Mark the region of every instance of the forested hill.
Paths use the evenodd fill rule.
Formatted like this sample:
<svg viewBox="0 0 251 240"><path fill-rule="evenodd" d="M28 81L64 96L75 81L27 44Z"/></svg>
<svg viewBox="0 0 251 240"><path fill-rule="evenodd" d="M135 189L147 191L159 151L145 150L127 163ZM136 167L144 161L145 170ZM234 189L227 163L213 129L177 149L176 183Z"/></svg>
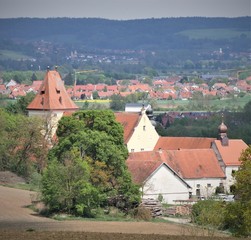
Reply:
<svg viewBox="0 0 251 240"><path fill-rule="evenodd" d="M25 42L32 42L39 40L51 41L60 44L68 44L75 47L80 47L88 49L148 49L152 50L167 49L185 49L198 48L205 44L209 47L214 47L223 44L227 44L241 48L245 48L250 47L251 33L251 17L227 18L214 18L191 17L187 18L170 18L154 19L132 20L121 21L117 20L110 20L91 18L50 18L46 19L32 18L0 19L0 49L9 45L9 40Z"/></svg>

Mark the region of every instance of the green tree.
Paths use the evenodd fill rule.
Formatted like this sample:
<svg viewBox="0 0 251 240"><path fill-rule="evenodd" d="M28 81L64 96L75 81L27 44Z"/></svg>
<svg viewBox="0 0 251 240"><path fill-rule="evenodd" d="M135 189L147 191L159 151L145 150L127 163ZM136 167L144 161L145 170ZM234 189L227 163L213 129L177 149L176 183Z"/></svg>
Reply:
<svg viewBox="0 0 251 240"><path fill-rule="evenodd" d="M92 96L93 94L93 99L99 99L99 96L97 91L93 91Z"/></svg>
<svg viewBox="0 0 251 240"><path fill-rule="evenodd" d="M31 77L31 81L36 81L37 79L37 77L35 73L33 73Z"/></svg>
<svg viewBox="0 0 251 240"><path fill-rule="evenodd" d="M251 123L251 101L249 101L244 107L243 112L244 116L244 120L248 123Z"/></svg>
<svg viewBox="0 0 251 240"><path fill-rule="evenodd" d="M42 190L43 200L49 207L51 211L65 211L76 214L80 215L91 216L91 209L97 207L100 203L101 197L95 187L91 185L89 181L90 175L90 170L87 161L83 161L76 150L77 149L72 149L72 151L65 157L63 162L59 162L55 159L50 163L48 167L45 171L42 180Z"/></svg>
<svg viewBox="0 0 251 240"><path fill-rule="evenodd" d="M74 79L73 75L75 75L71 72L67 74L64 78L65 85L72 86L74 83Z"/></svg>
<svg viewBox="0 0 251 240"><path fill-rule="evenodd" d="M24 96L20 97L17 101L16 103L8 105L6 108L6 109L9 113L18 114L22 114L27 115L28 112L27 109L26 109L30 102L34 99L35 95L35 94L31 92Z"/></svg>
<svg viewBox="0 0 251 240"><path fill-rule="evenodd" d="M192 221L197 224L205 227L213 233L213 229L223 229L224 225L224 203L219 201L210 200L206 200L204 201L200 201L192 206Z"/></svg>
<svg viewBox="0 0 251 240"><path fill-rule="evenodd" d="M121 111L125 109L125 101L123 97L119 95L115 94L111 96L110 108L115 111Z"/></svg>
<svg viewBox="0 0 251 240"><path fill-rule="evenodd" d="M128 209L139 201L139 187L133 184L129 173L125 163L128 153L123 140L123 128L116 120L112 111L104 110L100 111L96 110L89 110L87 111L81 111L74 113L72 117L64 117L60 120L57 132L58 140L58 144L49 152L49 168L51 164L56 164L60 166L59 170L64 171L67 162L74 164L77 158L78 163L84 162L87 170L85 176L85 183L81 192L86 194L87 202L84 196L80 197L71 195L70 200L64 201L72 203L67 205L62 205L61 197L57 196L53 197L53 203L50 203L51 195L54 193L47 190L53 182L43 185L45 196L47 200L45 201L48 206L59 206L60 210L66 211L71 211L73 208L75 213L80 213L85 216L90 216L93 209L99 206L105 206L111 203L123 209ZM62 192L61 196L67 195L66 183L62 182ZM52 210L59 210L58 208L52 207ZM52 171L57 171L55 166ZM49 177L45 177L46 182ZM73 178L73 183L76 181ZM85 205L88 201L88 206Z"/></svg>
<svg viewBox="0 0 251 240"><path fill-rule="evenodd" d="M41 119L35 118L29 118L25 116L18 114L11 114L1 109L0 114L0 121L1 119L0 132L1 137L0 140L0 169L5 170L10 170L19 174L27 178L29 178L34 171L38 172L42 171L45 165L47 153L47 147L45 143L45 139L41 133L42 127L43 125Z"/></svg>
<svg viewBox="0 0 251 240"><path fill-rule="evenodd" d="M251 145L243 152L240 158L241 164L240 169L234 173L236 181L234 189L234 193L236 197L237 201L228 205L226 209L226 224L228 228L232 231L234 235L239 236L247 236L251 234L251 223L250 219L251 213L251 185L250 181L251 177Z"/></svg>

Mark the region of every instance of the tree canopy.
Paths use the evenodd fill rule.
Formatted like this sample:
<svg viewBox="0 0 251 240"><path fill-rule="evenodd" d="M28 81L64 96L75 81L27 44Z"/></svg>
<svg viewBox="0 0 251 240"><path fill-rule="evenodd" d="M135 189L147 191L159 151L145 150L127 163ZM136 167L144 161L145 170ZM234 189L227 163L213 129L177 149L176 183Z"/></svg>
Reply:
<svg viewBox="0 0 251 240"><path fill-rule="evenodd" d="M116 121L112 111L104 110L88 110L75 113L70 117L64 117L60 120L57 132L58 140L58 144L52 148L49 154L49 162L43 178L43 187L42 191L45 203L49 206L52 211L62 210L85 216L93 216L93 210L97 207L104 207L112 204L126 211L139 201L139 188L132 183L131 177L127 169L125 161L128 155L127 149L123 141L123 127ZM60 184L60 187L55 186Z"/></svg>
<svg viewBox="0 0 251 240"><path fill-rule="evenodd" d="M17 173L27 178L29 178L34 171L41 172L45 164L45 160L47 156L47 149L44 138L40 132L42 128L42 123L41 119L35 118L28 118L20 114L12 114L0 109L0 152L0 170L9 170Z"/></svg>

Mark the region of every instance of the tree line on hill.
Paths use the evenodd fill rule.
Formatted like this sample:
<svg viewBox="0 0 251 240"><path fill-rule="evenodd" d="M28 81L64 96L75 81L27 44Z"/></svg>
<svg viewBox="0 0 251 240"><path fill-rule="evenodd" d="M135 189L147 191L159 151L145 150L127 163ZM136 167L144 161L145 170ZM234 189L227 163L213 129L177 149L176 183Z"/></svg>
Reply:
<svg viewBox="0 0 251 240"><path fill-rule="evenodd" d="M20 39L28 42L39 39L48 40L53 40L57 43L77 44L82 45L86 48L95 49L150 49L154 50L159 49L180 49L197 48L204 44L214 46L220 44L224 45L224 41L229 44L233 44L237 41L242 41L242 39L211 40L207 39L198 40L194 41L187 37L176 34L186 30L203 29L234 29L240 31L250 31L250 17L228 18L216 18L191 17L187 18L170 18L154 19L132 20L121 21L90 18L50 18L46 19L32 18L6 19L0 19L1 46L8 43L3 40L10 39ZM243 44L237 44L239 48L243 48Z"/></svg>
<svg viewBox="0 0 251 240"><path fill-rule="evenodd" d="M217 70L219 68L231 69L236 66L237 62L236 58L233 59L229 56L234 53L247 52L250 47L250 17L228 18L213 18L192 17L188 18L172 18L119 21L113 20L86 18L81 19L57 18L42 19L34 18L0 19L0 49L9 50L16 52L20 52L36 59L36 62L25 59L17 60L10 58L0 58L0 68L5 69L16 69L25 70L38 69L39 65L43 70L49 65L61 65L68 64L75 68L81 68L88 65L101 67L104 70L110 69L110 65L106 63L101 63L98 58L95 62L87 58L81 63L81 58L66 60L72 51L76 51L80 54L104 57L111 56L134 59L135 63L131 63L126 61L116 60L115 68L119 68L119 72L128 72L133 73L142 71L145 67L150 67L161 70L181 68L189 70L201 69L207 71L211 69ZM205 62L201 61L212 59L212 51L218 51L221 47L225 53L220 56L214 56L213 62L217 62L216 66L209 65L205 67ZM201 31L199 37L194 38L194 31ZM213 32L208 36L205 32ZM228 32L223 36L220 32ZM192 64L187 63L192 60Z"/></svg>

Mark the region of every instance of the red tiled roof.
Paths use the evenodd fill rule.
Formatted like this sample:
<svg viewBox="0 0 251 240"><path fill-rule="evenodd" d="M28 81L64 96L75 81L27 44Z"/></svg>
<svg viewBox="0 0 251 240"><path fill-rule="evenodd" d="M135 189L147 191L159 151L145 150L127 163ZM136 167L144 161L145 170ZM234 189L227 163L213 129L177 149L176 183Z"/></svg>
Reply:
<svg viewBox="0 0 251 240"><path fill-rule="evenodd" d="M184 179L214 178L224 178L225 175L218 163L218 161L213 150L211 149L194 149L192 150L183 150L161 151L156 151L140 152L130 153L127 161L127 165L132 175L133 179L136 183L141 183L145 181L163 162L171 169L180 177Z"/></svg>
<svg viewBox="0 0 251 240"><path fill-rule="evenodd" d="M105 91L99 91L98 94L99 97L102 98L109 97L113 95L115 93L111 91L103 92Z"/></svg>
<svg viewBox="0 0 251 240"><path fill-rule="evenodd" d="M224 178L225 175L219 164L213 149L181 149L183 150L163 151L164 156L163 157L167 164L169 166L173 169L184 178L188 179L209 178Z"/></svg>
<svg viewBox="0 0 251 240"><path fill-rule="evenodd" d="M36 80L32 82L32 86L37 86L38 84L40 87L43 82L43 80Z"/></svg>
<svg viewBox="0 0 251 240"><path fill-rule="evenodd" d="M163 161L162 161L158 152L139 152L135 153L130 153L128 158L126 162L128 168L132 175L133 182L139 184L143 183L162 163L163 165Z"/></svg>
<svg viewBox="0 0 251 240"><path fill-rule="evenodd" d="M3 84L1 84L0 87L0 91L2 91L6 90L6 86Z"/></svg>
<svg viewBox="0 0 251 240"><path fill-rule="evenodd" d="M160 150L158 149L169 150L188 149L207 149L211 148L211 145L215 138L194 137L193 137L160 137L156 145L155 146L154 150Z"/></svg>
<svg viewBox="0 0 251 240"><path fill-rule="evenodd" d="M220 140L216 140L214 141L219 152L226 166L238 166L241 164L239 160L239 159L241 155L242 151L244 151L248 146L243 140L239 139L229 139L228 146L222 146L222 145Z"/></svg>
<svg viewBox="0 0 251 240"><path fill-rule="evenodd" d="M115 85L108 86L110 85L107 86L107 91L114 91L114 92L118 91L118 87Z"/></svg>
<svg viewBox="0 0 251 240"><path fill-rule="evenodd" d="M132 92L134 92L138 90L146 91L150 91L151 89L149 85L147 84L139 84L135 85L132 85L128 86L128 89Z"/></svg>
<svg viewBox="0 0 251 240"><path fill-rule="evenodd" d="M28 105L27 109L30 110L69 110L73 111L78 109L77 105L71 100L65 89L64 84L59 74L56 70L51 70L53 71L47 71L43 82L37 94L32 102Z"/></svg>
<svg viewBox="0 0 251 240"><path fill-rule="evenodd" d="M118 122L121 123L124 129L124 141L126 144L129 140L133 132L135 127L136 127L140 118L140 115L137 113L127 113L124 112L120 113L115 113L115 117Z"/></svg>

